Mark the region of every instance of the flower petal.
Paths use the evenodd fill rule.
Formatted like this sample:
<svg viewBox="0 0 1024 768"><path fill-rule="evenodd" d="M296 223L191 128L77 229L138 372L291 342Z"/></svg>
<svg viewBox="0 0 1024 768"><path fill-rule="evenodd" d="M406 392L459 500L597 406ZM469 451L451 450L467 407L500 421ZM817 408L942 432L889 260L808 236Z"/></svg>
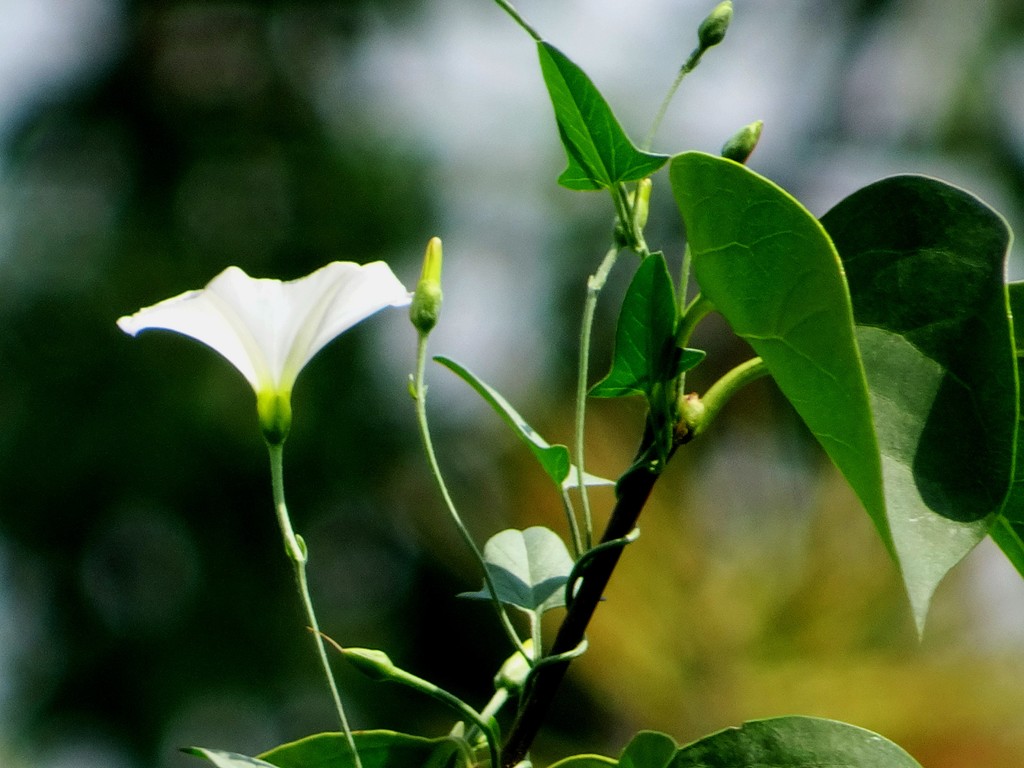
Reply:
<svg viewBox="0 0 1024 768"><path fill-rule="evenodd" d="M384 261L379 261L361 266L352 262L333 262L304 278L282 284L285 300L284 305L291 314L287 321L288 332L281 335L288 340L286 349L278 350L285 355L274 362L279 375L278 384L290 388L299 372L316 353L337 336L364 319L386 307L406 306L410 303L411 295Z"/></svg>
<svg viewBox="0 0 1024 768"><path fill-rule="evenodd" d="M410 294L383 261L362 266L352 262L333 262L305 277L288 282L250 277L238 267L228 267L201 290L187 292L117 320L119 328L132 335L147 329L166 329L194 338L218 352L240 371L257 393L267 390L289 393L302 367L326 344L353 325L387 306L404 306L410 302Z"/></svg>
<svg viewBox="0 0 1024 768"><path fill-rule="evenodd" d="M256 282L237 267L229 267L212 280L205 289L189 291L140 310L134 314L120 318L117 323L122 330L134 336L143 330L154 329L170 330L198 340L216 351L234 365L257 391L272 382L273 378L266 351L258 339L268 337L271 329L265 325L270 319L270 312L264 315L265 328L250 327L245 316L238 313L239 306L248 300L265 304L266 298L257 295L268 291L257 291L251 284Z"/></svg>

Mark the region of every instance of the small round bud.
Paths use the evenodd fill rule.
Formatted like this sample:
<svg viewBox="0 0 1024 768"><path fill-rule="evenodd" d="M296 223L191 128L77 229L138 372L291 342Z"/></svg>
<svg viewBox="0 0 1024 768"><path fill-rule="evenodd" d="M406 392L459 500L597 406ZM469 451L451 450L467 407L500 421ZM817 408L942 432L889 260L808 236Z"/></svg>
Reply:
<svg viewBox="0 0 1024 768"><path fill-rule="evenodd" d="M745 163L757 145L763 129L763 121L758 120L742 128L723 145L721 152L722 157L741 163Z"/></svg>
<svg viewBox="0 0 1024 768"><path fill-rule="evenodd" d="M706 407L698 394L694 393L680 395L677 403L679 422L676 428L677 438L684 442L688 442L699 434L704 424L706 413Z"/></svg>
<svg viewBox="0 0 1024 768"><path fill-rule="evenodd" d="M702 53L708 49L722 42L725 36L733 14L733 6L731 0L722 0L703 21L698 29L698 35L699 49Z"/></svg>
<svg viewBox="0 0 1024 768"><path fill-rule="evenodd" d="M412 323L421 334L429 334L438 321L443 297L441 286L441 277L443 256L441 239L434 237L427 243L420 280L414 293L410 307L410 319Z"/></svg>

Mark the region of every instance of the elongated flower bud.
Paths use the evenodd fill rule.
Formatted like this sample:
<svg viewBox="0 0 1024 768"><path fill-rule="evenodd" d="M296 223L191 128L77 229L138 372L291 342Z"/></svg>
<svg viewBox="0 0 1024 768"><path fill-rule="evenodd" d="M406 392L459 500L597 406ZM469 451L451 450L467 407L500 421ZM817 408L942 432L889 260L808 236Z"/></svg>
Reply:
<svg viewBox="0 0 1024 768"><path fill-rule="evenodd" d="M685 74L695 69L706 52L723 41L732 18L733 8L731 0L722 0L702 22L698 28L698 45L692 52L681 68L681 73Z"/></svg>
<svg viewBox="0 0 1024 768"><path fill-rule="evenodd" d="M721 152L722 157L733 160L739 163L745 163L757 145L763 128L763 121L758 120L742 128L723 145Z"/></svg>
<svg viewBox="0 0 1024 768"><path fill-rule="evenodd" d="M732 18L733 12L733 6L731 0L722 0L703 21L698 29L699 49L701 53L723 41Z"/></svg>
<svg viewBox="0 0 1024 768"><path fill-rule="evenodd" d="M638 184L634 198L634 214L633 216L635 225L640 231L644 228L647 222L649 213L649 204L652 187L652 180L648 177L641 180Z"/></svg>
<svg viewBox="0 0 1024 768"><path fill-rule="evenodd" d="M400 681L402 677L401 671L396 667L387 654L380 650L361 648L342 648L341 652L346 660L362 673L377 681Z"/></svg>
<svg viewBox="0 0 1024 768"><path fill-rule="evenodd" d="M410 318L412 323L421 334L429 334L438 321L443 297L441 286L441 279L443 256L441 239L433 236L427 245L420 279L413 296L410 308Z"/></svg>

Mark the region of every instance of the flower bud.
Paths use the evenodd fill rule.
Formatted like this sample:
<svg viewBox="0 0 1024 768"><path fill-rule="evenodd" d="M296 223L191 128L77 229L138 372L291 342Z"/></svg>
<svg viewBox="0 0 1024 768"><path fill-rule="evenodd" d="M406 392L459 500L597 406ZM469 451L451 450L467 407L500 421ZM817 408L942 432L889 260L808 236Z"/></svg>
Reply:
<svg viewBox="0 0 1024 768"><path fill-rule="evenodd" d="M758 120L742 128L723 145L721 152L722 157L744 164L755 148L760 138L764 121Z"/></svg>
<svg viewBox="0 0 1024 768"><path fill-rule="evenodd" d="M434 237L427 244L420 279L413 296L410 308L410 318L412 323L421 334L429 334L438 321L443 296L441 286L441 277L443 256L441 239Z"/></svg>
<svg viewBox="0 0 1024 768"><path fill-rule="evenodd" d="M357 670L376 681L391 681L402 675L387 654L380 650L361 648L341 648L341 652L347 661L353 665Z"/></svg>
<svg viewBox="0 0 1024 768"><path fill-rule="evenodd" d="M504 662L494 679L495 690L506 689L513 692L522 691L531 670L530 662L517 650ZM526 651L532 655L533 647L531 640L526 640L523 645Z"/></svg>
<svg viewBox="0 0 1024 768"><path fill-rule="evenodd" d="M699 49L701 53L723 41L733 14L733 6L731 0L722 0L703 21L698 28Z"/></svg>
<svg viewBox="0 0 1024 768"><path fill-rule="evenodd" d="M649 211L649 204L652 187L652 180L648 177L640 180L634 195L633 210L633 216L635 225L638 230L642 230L647 223Z"/></svg>
<svg viewBox="0 0 1024 768"><path fill-rule="evenodd" d="M699 395L695 393L688 393L680 396L677 402L679 421L676 428L677 439L687 442L697 436L703 427L706 415L706 407Z"/></svg>
<svg viewBox="0 0 1024 768"><path fill-rule="evenodd" d="M292 419L292 412L290 402L290 391L268 390L261 390L257 395L257 412L261 430L266 441L271 445L278 445L283 444L289 432Z"/></svg>

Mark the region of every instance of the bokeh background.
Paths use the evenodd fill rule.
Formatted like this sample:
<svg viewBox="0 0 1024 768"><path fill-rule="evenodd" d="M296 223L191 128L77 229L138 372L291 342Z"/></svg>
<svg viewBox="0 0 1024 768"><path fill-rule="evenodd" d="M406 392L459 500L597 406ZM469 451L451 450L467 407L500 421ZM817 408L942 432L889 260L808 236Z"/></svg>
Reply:
<svg viewBox="0 0 1024 768"><path fill-rule="evenodd" d="M334 725L273 520L266 463L247 383L212 352L172 334L120 335L116 317L203 283L232 263L256 275L296 278L333 259L386 260L412 286L427 238L444 237L446 306L431 349L457 358L503 392L552 441L569 440L576 331L586 282L608 243L611 209L604 196L560 190L554 181L564 162L530 40L488 0L195 1L0 0L0 764L6 768L176 768L198 764L176 750L191 743L251 753ZM658 489L590 633L591 651L576 664L534 756L540 765L577 749L615 754L638 728L663 728L682 742L751 718L798 712L848 720L896 739L929 768L1019 766L1024 748L1024 587L993 546L983 545L941 586L924 642L917 641L895 571L854 498L768 382L742 393L707 438L680 453ZM978 192L1024 232L1024 7L1019 0L739 0L728 37L685 82L654 144L659 151L716 150L741 125L763 118L766 133L750 165L788 188L819 215L855 188L892 172L928 172ZM487 606L454 598L480 578L447 522L420 455L405 379L413 364L414 335L401 311L376 316L323 351L300 378L285 465L293 519L311 547L311 576L324 630L344 644L385 648L397 662L481 705L506 649ZM592 75L633 137L641 137L712 3L701 0L521 0L521 12ZM438 367L431 374L433 423L453 492L480 541L507 526L562 525L559 503L514 439L462 383ZM441 735L451 726L448 713L404 690L376 686L338 665L355 725ZM589 469L613 477L627 465L642 418L638 402L596 403L591 410ZM689 380L698 391L747 353L713 317L698 332L711 357ZM663 175L657 178L648 240L678 260L684 241ZM630 270L624 258L599 308L595 373L607 363L615 314ZM609 510L610 492L594 493L599 521ZM1024 277L1019 249L1010 259L1010 276Z"/></svg>

